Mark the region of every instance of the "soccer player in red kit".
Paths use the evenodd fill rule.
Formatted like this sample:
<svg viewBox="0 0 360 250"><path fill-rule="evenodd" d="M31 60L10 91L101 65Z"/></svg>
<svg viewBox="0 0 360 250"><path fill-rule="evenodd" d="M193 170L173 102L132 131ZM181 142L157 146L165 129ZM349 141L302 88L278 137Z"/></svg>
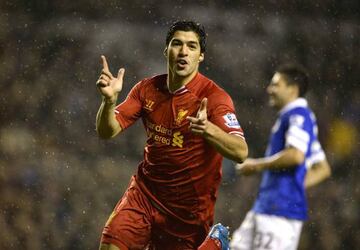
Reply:
<svg viewBox="0 0 360 250"><path fill-rule="evenodd" d="M116 78L111 74L105 57L102 56L103 69L96 85L102 95L102 103L98 111L96 123L99 136L103 138L112 138L141 118L147 133L147 138L143 161L139 164L137 173L131 178L128 188L107 221L102 234L100 250L122 249L159 249L163 250L206 249L220 249L221 245L214 237L206 237L213 223L214 207L221 178L221 167L222 155L241 163L247 156L247 147L242 130L236 117L233 103L229 95L211 80L198 72L200 62L204 60L206 34L202 26L190 21L181 21L173 24L168 31L164 53L167 60L167 74L146 78L135 85L122 103L116 106L118 93L122 90L124 69L120 69Z"/></svg>

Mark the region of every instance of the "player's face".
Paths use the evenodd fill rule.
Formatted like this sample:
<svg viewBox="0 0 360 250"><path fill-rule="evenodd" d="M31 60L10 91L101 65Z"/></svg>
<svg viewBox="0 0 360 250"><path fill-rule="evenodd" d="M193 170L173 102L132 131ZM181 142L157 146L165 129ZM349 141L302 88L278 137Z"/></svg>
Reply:
<svg viewBox="0 0 360 250"><path fill-rule="evenodd" d="M192 31L176 31L173 36L168 46L165 51L166 56L168 61L168 66L171 74L175 76L185 77L192 76L198 71L199 63L204 60L204 55L201 50L199 39L196 33Z"/></svg>
<svg viewBox="0 0 360 250"><path fill-rule="evenodd" d="M275 109L280 109L285 106L285 105L291 101L296 98L296 90L294 85L288 85L284 76L280 73L275 73L270 83L267 88L267 91L269 95L269 102L270 106L277 108Z"/></svg>

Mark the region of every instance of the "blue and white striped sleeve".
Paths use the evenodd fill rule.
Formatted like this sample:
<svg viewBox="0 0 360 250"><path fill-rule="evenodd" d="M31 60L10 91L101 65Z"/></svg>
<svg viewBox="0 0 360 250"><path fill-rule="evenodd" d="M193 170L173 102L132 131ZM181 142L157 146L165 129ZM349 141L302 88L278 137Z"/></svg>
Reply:
<svg viewBox="0 0 360 250"><path fill-rule="evenodd" d="M306 168L309 169L315 164L322 161L326 159L326 157L321 145L319 141L317 140L316 140L312 143L311 148L311 155L307 158L306 163Z"/></svg>
<svg viewBox="0 0 360 250"><path fill-rule="evenodd" d="M286 148L291 146L296 148L303 152L305 155L308 150L310 139L310 135L306 128L309 126L305 126L307 121L305 121L305 117L301 115L297 114L293 115L291 115L289 119L289 127L286 133L285 138L285 144Z"/></svg>

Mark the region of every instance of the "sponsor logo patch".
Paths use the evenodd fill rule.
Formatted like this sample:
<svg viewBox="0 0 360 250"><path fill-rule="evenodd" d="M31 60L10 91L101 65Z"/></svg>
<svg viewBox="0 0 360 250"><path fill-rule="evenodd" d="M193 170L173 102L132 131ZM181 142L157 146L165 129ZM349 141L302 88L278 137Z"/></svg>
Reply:
<svg viewBox="0 0 360 250"><path fill-rule="evenodd" d="M172 146L177 147L175 146L182 148L183 146L183 141L184 143L183 138L184 138L183 134L182 136L180 132L176 132L173 134L172 145Z"/></svg>
<svg viewBox="0 0 360 250"><path fill-rule="evenodd" d="M239 123L237 119L235 114L231 113L227 113L227 114L223 116L223 118L225 121L225 125L230 128L234 128L237 129L241 128Z"/></svg>

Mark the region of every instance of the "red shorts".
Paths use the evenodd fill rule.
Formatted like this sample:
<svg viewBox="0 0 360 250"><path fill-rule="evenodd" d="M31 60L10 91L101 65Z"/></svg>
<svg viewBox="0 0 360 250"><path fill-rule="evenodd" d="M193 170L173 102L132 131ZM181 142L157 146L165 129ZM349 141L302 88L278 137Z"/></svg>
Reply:
<svg viewBox="0 0 360 250"><path fill-rule="evenodd" d="M110 243L119 247L121 250L126 249L147 249L178 250L196 249L205 239L210 226L208 225L193 225L187 224L175 218L160 211L145 195L140 189L137 184L134 177L132 177L128 188L122 198L117 204L113 212L110 216L103 230L101 241L103 243Z"/></svg>

